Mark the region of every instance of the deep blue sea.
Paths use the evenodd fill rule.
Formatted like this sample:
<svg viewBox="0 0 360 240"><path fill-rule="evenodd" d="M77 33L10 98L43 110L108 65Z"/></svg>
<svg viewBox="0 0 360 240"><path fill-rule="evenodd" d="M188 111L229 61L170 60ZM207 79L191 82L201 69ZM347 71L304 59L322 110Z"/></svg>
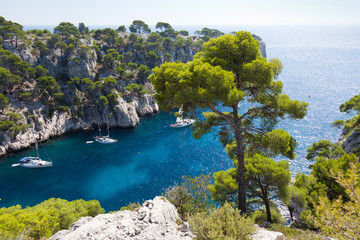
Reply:
<svg viewBox="0 0 360 240"><path fill-rule="evenodd" d="M69 200L82 199L89 200L97 198L106 211L118 210L131 202L141 202L159 195L168 187L180 181L182 175L198 175L226 169L233 165L213 133L206 135L200 140L193 139L190 128L172 129L168 126L175 121L175 117L166 113L161 113L153 117L143 118L138 126L132 129L111 129L111 135L119 140L117 144L103 145L97 143L85 144L96 135L96 131L70 133L41 144L40 153L41 157L46 158L46 152L51 157L54 167L45 169L11 168L11 164L17 162L18 157L36 154L33 149L17 153L13 156L0 159L0 207L8 207L13 205L32 206L52 197L56 197ZM309 161L305 160L306 150L313 142L323 139L337 141L340 135L340 130L332 127L331 123L336 120L350 118L352 114L344 114L339 111L339 105L360 92L360 26L258 26L228 27L214 26L226 33L235 30L247 30L262 37L266 43L268 58L278 58L284 63L284 69L279 79L284 83L284 92L294 99L309 102L309 113L303 120L297 121L284 120L278 125L291 133L298 140L297 159L290 161L292 175L301 172L309 173ZM190 33L202 27L182 27L176 30L188 29ZM199 117L203 110L197 109Z"/></svg>

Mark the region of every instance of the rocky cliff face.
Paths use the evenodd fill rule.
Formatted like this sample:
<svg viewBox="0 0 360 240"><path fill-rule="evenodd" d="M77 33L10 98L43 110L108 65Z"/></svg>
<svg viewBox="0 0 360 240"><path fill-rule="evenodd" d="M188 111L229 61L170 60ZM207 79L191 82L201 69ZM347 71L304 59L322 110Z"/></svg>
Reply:
<svg viewBox="0 0 360 240"><path fill-rule="evenodd" d="M157 197L152 200L145 201L139 209L132 211L125 210L109 214L104 214L93 217L84 217L80 219L71 226L69 230L64 230L60 231L51 237L52 240L71 240L96 239L108 240L112 239L131 240L191 240L195 237L190 228L189 224L180 220L177 210L170 202L161 197ZM286 239L282 233L269 231L263 228L256 226L256 231L251 238L254 240L281 240Z"/></svg>
<svg viewBox="0 0 360 240"><path fill-rule="evenodd" d="M1 123L8 121L7 113L18 113L22 118L17 124L30 125L35 131L35 138L39 141L44 141L51 137L57 136L70 131L89 129L96 125L108 125L112 127L135 127L139 122L141 117L157 113L159 108L154 99L152 87L148 80L150 69L167 61L178 61L185 62L190 61L201 48L196 42L199 38L185 37L161 40L147 35L123 33L117 33L112 38L101 32L76 38L70 36L66 38L53 34L38 35L29 33L23 40L12 36L1 39L0 70L11 72L11 76L21 77L22 83L16 84L5 81L8 86L0 86L1 93L9 99L10 104L0 118ZM30 146L33 140L30 128L17 131L0 130L0 157L10 151L16 151ZM26 69L26 63L35 72L35 68L41 66L48 72L41 76L52 77L61 92L53 92L49 90L40 89L38 72L30 78L27 74L18 74ZM264 42L260 42L261 55L266 58L266 48ZM142 85L142 89L127 88L130 85ZM109 103L101 104L101 99ZM59 93L64 94L60 97L55 96ZM25 98L23 94L31 94Z"/></svg>
<svg viewBox="0 0 360 240"><path fill-rule="evenodd" d="M347 154L348 152L349 154L354 153L359 151L360 147L360 131L359 131L355 129L348 136L348 132L347 130L343 130L341 135L339 141ZM358 160L360 161L360 156Z"/></svg>

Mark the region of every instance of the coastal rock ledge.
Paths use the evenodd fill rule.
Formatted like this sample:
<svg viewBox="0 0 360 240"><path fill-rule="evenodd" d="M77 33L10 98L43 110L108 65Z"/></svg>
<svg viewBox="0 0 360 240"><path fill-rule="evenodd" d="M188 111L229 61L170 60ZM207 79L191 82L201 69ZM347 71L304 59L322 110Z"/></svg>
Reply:
<svg viewBox="0 0 360 240"><path fill-rule="evenodd" d="M195 238L190 228L188 223L181 221L175 206L163 197L156 197L152 200L145 201L139 209L133 211L125 210L107 214L102 214L95 217L82 217L71 226L69 230L63 230L58 232L49 239L54 240L106 240L168 240L190 240ZM258 240L264 239L269 240L279 240L286 239L282 233L268 231L263 228L257 227L257 230L251 239Z"/></svg>
<svg viewBox="0 0 360 240"><path fill-rule="evenodd" d="M176 209L168 200L157 197L152 200L145 201L142 206L137 210L132 211L126 210L108 214L102 214L95 217L82 217L70 227L70 230L64 230L60 231L51 237L52 240L68 240L99 239L106 240L110 239L127 240L191 240L193 236L188 224L184 222L180 226L176 222L181 222Z"/></svg>

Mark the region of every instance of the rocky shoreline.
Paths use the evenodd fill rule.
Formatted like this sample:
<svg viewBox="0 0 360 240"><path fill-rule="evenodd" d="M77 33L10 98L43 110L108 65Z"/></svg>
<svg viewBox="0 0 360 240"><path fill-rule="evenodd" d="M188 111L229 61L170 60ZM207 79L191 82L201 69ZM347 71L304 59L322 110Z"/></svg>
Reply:
<svg viewBox="0 0 360 240"><path fill-rule="evenodd" d="M31 109L31 106L23 111L31 110L35 116L32 124L34 128L34 136L36 140L42 142L54 137L59 136L68 132L93 129L93 126L101 125L105 125L108 123L109 127L121 127L125 128L134 127L139 124L141 117L155 115L159 110L159 108L151 94L147 94L141 97L135 99L130 103L125 102L122 98L118 98L118 103L113 109L114 117L108 119L108 121L104 115L97 114L98 112L90 108L85 111L83 120L75 119L67 112L56 111L51 118L46 118L41 114L42 108ZM6 134L0 134L0 157L5 155L9 152L15 152L32 146L34 142L32 134L32 128L30 128L25 131L16 135L16 137L12 139Z"/></svg>

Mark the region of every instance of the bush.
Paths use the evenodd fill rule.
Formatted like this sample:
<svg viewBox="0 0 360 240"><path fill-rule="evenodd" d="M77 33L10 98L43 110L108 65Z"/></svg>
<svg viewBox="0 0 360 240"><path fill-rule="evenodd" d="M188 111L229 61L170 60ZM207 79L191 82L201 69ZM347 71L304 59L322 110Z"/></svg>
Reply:
<svg viewBox="0 0 360 240"><path fill-rule="evenodd" d="M225 203L223 207L213 210L210 214L204 213L197 213L194 215L189 217L189 222L195 234L199 240L215 240L224 239L231 240L246 239L250 239L251 235L255 230L252 220L240 214L240 210L234 210L229 203Z"/></svg>
<svg viewBox="0 0 360 240"><path fill-rule="evenodd" d="M272 231L276 231L281 232L285 235L286 239L308 240L313 240L322 239L326 239L313 232L308 230L305 231L288 227L282 224L271 224L268 229L268 230Z"/></svg>
<svg viewBox="0 0 360 240"><path fill-rule="evenodd" d="M266 222L267 222L267 216L265 211L263 210L259 210L261 211L256 211L251 214L251 216L255 223L260 225ZM272 219L271 217L272 222L270 223L273 223L284 224L286 220L284 219L278 210L279 209L273 210L275 209L270 209L271 213Z"/></svg>
<svg viewBox="0 0 360 240"><path fill-rule="evenodd" d="M214 204L210 197L210 193L207 188L211 180L209 175L203 175L203 174L198 177L191 178L190 176L183 176L181 185L177 185L166 189L165 197L176 207L182 219L186 220L188 215L192 215L199 212L210 212L210 210L214 208Z"/></svg>
<svg viewBox="0 0 360 240"><path fill-rule="evenodd" d="M33 93L31 92L26 92L24 93L20 93L19 96L20 99L28 99L33 96Z"/></svg>
<svg viewBox="0 0 360 240"><path fill-rule="evenodd" d="M63 111L68 111L69 109L69 107L67 106L60 106L59 105L58 110Z"/></svg>
<svg viewBox="0 0 360 240"><path fill-rule="evenodd" d="M140 203L131 203L127 206L121 207L120 211L127 210L133 211L139 208L140 207L141 207Z"/></svg>
<svg viewBox="0 0 360 240"><path fill-rule="evenodd" d="M71 225L73 223L83 216L95 216L104 213L104 209L100 205L98 201L94 200L91 201L77 200L71 202L61 199L52 198L32 207L27 207L23 210L20 205L7 208L0 208L0 239L39 239L46 238L63 229L68 229Z"/></svg>

